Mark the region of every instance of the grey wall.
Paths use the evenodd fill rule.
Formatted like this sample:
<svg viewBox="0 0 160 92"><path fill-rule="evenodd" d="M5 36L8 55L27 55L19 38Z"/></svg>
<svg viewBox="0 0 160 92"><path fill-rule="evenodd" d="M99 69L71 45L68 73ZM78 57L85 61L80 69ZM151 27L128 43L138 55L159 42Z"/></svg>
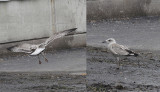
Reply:
<svg viewBox="0 0 160 92"><path fill-rule="evenodd" d="M47 37L55 32L75 27L77 27L79 32L86 32L86 0L10 0L12 1L4 2L0 2L0 43L3 43L17 41L33 39L38 38Z"/></svg>
<svg viewBox="0 0 160 92"><path fill-rule="evenodd" d="M50 0L18 0L16 1L0 2L0 43L2 43L16 41L30 39L45 37L52 33L51 31L52 26L51 16L51 7Z"/></svg>
<svg viewBox="0 0 160 92"><path fill-rule="evenodd" d="M77 27L79 32L86 32L86 0L55 0L55 21L54 21L56 25L55 24L55 29L58 31L70 28Z"/></svg>
<svg viewBox="0 0 160 92"><path fill-rule="evenodd" d="M146 16L151 16L160 15L160 0L87 0L87 16L88 20L102 19L115 18L129 17Z"/></svg>

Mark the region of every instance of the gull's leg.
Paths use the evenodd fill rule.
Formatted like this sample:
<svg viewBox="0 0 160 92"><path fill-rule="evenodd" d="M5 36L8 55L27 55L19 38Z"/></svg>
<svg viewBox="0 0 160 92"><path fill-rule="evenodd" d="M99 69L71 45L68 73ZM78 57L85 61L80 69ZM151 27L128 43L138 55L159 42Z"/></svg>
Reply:
<svg viewBox="0 0 160 92"><path fill-rule="evenodd" d="M120 66L120 60L118 56L117 59L118 66Z"/></svg>
<svg viewBox="0 0 160 92"><path fill-rule="evenodd" d="M120 69L120 59L121 58L117 57L117 61L118 65L117 69Z"/></svg>
<svg viewBox="0 0 160 92"><path fill-rule="evenodd" d="M39 64L41 64L40 58L38 53Z"/></svg>
<svg viewBox="0 0 160 92"><path fill-rule="evenodd" d="M44 57L46 62L48 62L48 60L45 56L43 51L42 53L43 58Z"/></svg>
<svg viewBox="0 0 160 92"><path fill-rule="evenodd" d="M140 68L140 61L138 60L137 59L138 63L138 67Z"/></svg>

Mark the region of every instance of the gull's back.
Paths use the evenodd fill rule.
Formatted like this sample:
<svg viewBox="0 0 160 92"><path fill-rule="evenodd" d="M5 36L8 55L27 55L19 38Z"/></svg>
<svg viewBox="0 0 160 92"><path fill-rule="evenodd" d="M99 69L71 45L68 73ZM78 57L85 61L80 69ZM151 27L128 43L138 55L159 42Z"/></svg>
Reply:
<svg viewBox="0 0 160 92"><path fill-rule="evenodd" d="M119 55L128 55L129 54L128 51L125 50L128 49L128 48L122 45L116 44L118 43L114 43L110 45L109 48L110 49L112 53Z"/></svg>

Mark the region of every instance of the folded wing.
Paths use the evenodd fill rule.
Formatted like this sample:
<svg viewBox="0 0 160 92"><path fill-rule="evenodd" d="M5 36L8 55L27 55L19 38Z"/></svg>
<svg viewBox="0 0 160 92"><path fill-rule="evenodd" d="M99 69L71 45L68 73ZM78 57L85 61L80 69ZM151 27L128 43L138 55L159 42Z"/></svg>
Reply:
<svg viewBox="0 0 160 92"><path fill-rule="evenodd" d="M138 56L138 54L132 51L126 47L122 45L117 44L113 44L112 47L112 52L117 54L120 55L133 56Z"/></svg>

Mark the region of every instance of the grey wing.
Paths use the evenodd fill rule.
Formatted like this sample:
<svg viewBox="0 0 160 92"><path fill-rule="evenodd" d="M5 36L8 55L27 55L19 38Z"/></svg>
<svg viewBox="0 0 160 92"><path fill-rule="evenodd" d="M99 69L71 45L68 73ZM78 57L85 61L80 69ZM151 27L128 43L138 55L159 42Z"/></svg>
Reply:
<svg viewBox="0 0 160 92"><path fill-rule="evenodd" d="M54 34L50 37L44 42L45 46L46 46L56 39L60 38L66 35L66 33L58 33Z"/></svg>
<svg viewBox="0 0 160 92"><path fill-rule="evenodd" d="M41 44L44 44L46 46L56 39L60 38L66 35L69 35L69 33L74 32L76 32L74 31L78 28L74 28L66 30L59 32L55 33L50 37L43 43Z"/></svg>
<svg viewBox="0 0 160 92"><path fill-rule="evenodd" d="M129 50L129 48L123 45L119 45L124 49L127 50Z"/></svg>
<svg viewBox="0 0 160 92"><path fill-rule="evenodd" d="M24 43L24 44L14 46L7 48L9 50L13 52L18 52L31 53L32 52L31 48L32 44L28 44Z"/></svg>
<svg viewBox="0 0 160 92"><path fill-rule="evenodd" d="M18 49L17 52L21 52L28 53L32 53L32 51L30 50L22 49Z"/></svg>
<svg viewBox="0 0 160 92"><path fill-rule="evenodd" d="M112 47L112 52L119 55L128 55L130 53L126 50L128 50L128 48L122 45L117 44L113 44Z"/></svg>

